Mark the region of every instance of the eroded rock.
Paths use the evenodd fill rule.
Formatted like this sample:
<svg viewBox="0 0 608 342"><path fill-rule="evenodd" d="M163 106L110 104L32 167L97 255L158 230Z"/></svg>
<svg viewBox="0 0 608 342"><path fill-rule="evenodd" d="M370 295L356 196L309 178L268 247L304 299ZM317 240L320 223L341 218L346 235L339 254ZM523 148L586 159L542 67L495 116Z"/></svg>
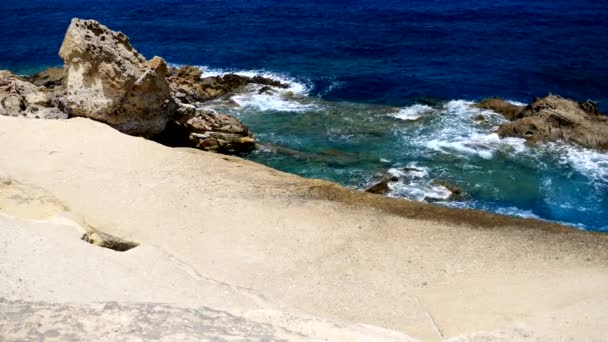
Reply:
<svg viewBox="0 0 608 342"><path fill-rule="evenodd" d="M113 31L93 20L72 19L59 53L65 64L66 73L65 80L66 94L63 104L70 115L86 117L107 123L121 131L133 135L152 136L164 130L166 124L175 112L175 104L171 96L171 90L166 79L167 67L163 59L157 56L149 62L132 47L127 36L120 32Z"/></svg>
<svg viewBox="0 0 608 342"><path fill-rule="evenodd" d="M169 146L188 146L206 151L216 152L230 154L249 152L255 149L256 145L254 137L245 125L233 116L200 110L193 109L189 112L178 117L173 120L167 125L167 129L160 135L154 139Z"/></svg>
<svg viewBox="0 0 608 342"><path fill-rule="evenodd" d="M477 108L491 110L502 115L509 120L514 120L520 118L519 115L525 107L521 106L515 105L504 100L499 98L489 98L481 101L474 106L479 107ZM475 120L485 120L485 117L476 116Z"/></svg>
<svg viewBox="0 0 608 342"><path fill-rule="evenodd" d="M532 142L547 141L564 141L578 144L585 147L608 151L608 117L599 113L596 105L592 101L581 103L553 95L536 100L522 110L514 121L501 125L497 131L500 136L522 137Z"/></svg>
<svg viewBox="0 0 608 342"><path fill-rule="evenodd" d="M0 71L0 115L45 119L62 119L67 118L67 114L54 106L53 101L53 95L45 88L29 82L7 71Z"/></svg>

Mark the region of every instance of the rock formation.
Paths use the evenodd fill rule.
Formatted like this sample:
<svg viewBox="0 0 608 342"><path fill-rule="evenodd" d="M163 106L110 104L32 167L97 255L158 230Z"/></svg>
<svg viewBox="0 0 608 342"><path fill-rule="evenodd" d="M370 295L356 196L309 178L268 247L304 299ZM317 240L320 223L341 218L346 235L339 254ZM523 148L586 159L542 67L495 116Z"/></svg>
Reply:
<svg viewBox="0 0 608 342"><path fill-rule="evenodd" d="M45 88L26 81L7 71L0 71L0 115L14 116L18 116L30 118L55 119L60 119L67 118L67 114L53 106L53 95Z"/></svg>
<svg viewBox="0 0 608 342"><path fill-rule="evenodd" d="M287 89L288 85L284 84L279 81L260 76L249 77L235 74L228 74L221 76L203 77L202 71L198 68L190 66L183 66L185 67L171 69L168 79L174 92L176 98L182 102L189 104L208 101L236 91L249 84L257 84L265 86L263 89L267 91L272 87Z"/></svg>
<svg viewBox="0 0 608 342"><path fill-rule="evenodd" d="M255 139L246 126L238 120L232 116L224 114L220 114L191 107L184 106L179 109L185 109L185 113L178 116L169 122L165 131L153 139L168 146L188 146L206 151L216 152L228 154L234 154L253 151L256 147Z"/></svg>
<svg viewBox="0 0 608 342"><path fill-rule="evenodd" d="M115 32L93 20L72 19L59 53L65 63L66 77L65 81L66 91L64 105L70 115L86 117L104 122L123 132L134 135L151 136L162 132L175 110L175 105L172 99L169 85L166 79L167 65L159 56L148 61L132 47L127 36L120 32Z"/></svg>
<svg viewBox="0 0 608 342"><path fill-rule="evenodd" d="M490 99L485 99L476 104L477 108L491 110L498 113L502 115L509 120L513 120L517 119L518 114L526 107L522 106L518 106L498 98L488 98Z"/></svg>
<svg viewBox="0 0 608 342"><path fill-rule="evenodd" d="M483 101L478 105L482 108L491 109L503 115L508 119L513 121L501 125L497 131L500 136L522 137L532 142L547 141L564 141L577 144L584 147L602 150L608 150L608 117L599 112L595 103L589 101L581 103L554 95L550 95L546 97L537 99L526 107L522 107L520 111L515 110L517 106L511 105L501 100L495 99Z"/></svg>

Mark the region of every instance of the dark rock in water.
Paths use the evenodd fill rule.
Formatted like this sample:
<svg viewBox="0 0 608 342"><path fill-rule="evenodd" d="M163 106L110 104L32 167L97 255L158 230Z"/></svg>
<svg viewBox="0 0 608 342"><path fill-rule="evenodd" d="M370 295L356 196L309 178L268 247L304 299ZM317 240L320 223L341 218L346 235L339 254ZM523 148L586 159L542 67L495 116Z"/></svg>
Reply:
<svg viewBox="0 0 608 342"><path fill-rule="evenodd" d="M482 123L487 122L487 118L483 115L481 114L474 116L474 121L480 123Z"/></svg>
<svg viewBox="0 0 608 342"><path fill-rule="evenodd" d="M255 139L246 126L238 120L230 115L194 110L194 114L185 114L180 116L169 122L165 131L153 139L168 146L188 146L206 151L216 152L230 154L235 154L249 152L256 148Z"/></svg>
<svg viewBox="0 0 608 342"><path fill-rule="evenodd" d="M0 71L0 115L32 118L41 119L66 119L68 115L53 105L53 94L47 89L24 80L7 71Z"/></svg>
<svg viewBox="0 0 608 342"><path fill-rule="evenodd" d="M438 179L436 179L432 181L432 185L437 185L442 186L448 189L451 193L450 198L449 196L448 200L453 200L458 199L463 197L464 193L461 188L457 186L446 180Z"/></svg>
<svg viewBox="0 0 608 342"><path fill-rule="evenodd" d="M258 92L258 94L272 94L272 88L268 86L265 86L261 88Z"/></svg>
<svg viewBox="0 0 608 342"><path fill-rule="evenodd" d="M501 136L522 137L532 142L547 141L564 141L578 144L584 147L602 150L608 150L608 117L600 114L595 104L589 101L582 103L570 100L555 95L551 95L544 98L537 99L518 114L518 119L500 126L497 133Z"/></svg>
<svg viewBox="0 0 608 342"><path fill-rule="evenodd" d="M398 177L394 176L386 176L379 182L366 189L365 192L382 195L386 195L390 192L390 188L389 183L398 181L399 179Z"/></svg>
<svg viewBox="0 0 608 342"><path fill-rule="evenodd" d="M248 77L235 74L228 74L221 76L204 77L200 69L190 66L183 66L185 67L171 69L169 73L168 79L175 94L181 94L180 99L183 103L195 103L208 101L238 91L243 87L250 84L257 84L265 86L260 91L267 92L271 90L271 87L280 88L288 88L288 85L282 83L276 80L260 76Z"/></svg>
<svg viewBox="0 0 608 342"><path fill-rule="evenodd" d="M525 107L512 104L498 98L489 98L481 101L475 105L477 108L491 110L498 113L502 115L507 119L512 121L521 117L519 115ZM485 122L485 116L484 119Z"/></svg>

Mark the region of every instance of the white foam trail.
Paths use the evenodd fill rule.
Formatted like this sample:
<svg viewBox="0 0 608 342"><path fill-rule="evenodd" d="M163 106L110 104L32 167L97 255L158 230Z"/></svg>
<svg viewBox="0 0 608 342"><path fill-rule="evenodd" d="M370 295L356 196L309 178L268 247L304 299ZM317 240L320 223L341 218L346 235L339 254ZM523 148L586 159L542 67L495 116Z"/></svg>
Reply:
<svg viewBox="0 0 608 342"><path fill-rule="evenodd" d="M420 104L416 104L411 106L399 109L396 113L390 115L394 117L402 120L409 121L414 121L419 119L428 113L434 111L432 107L425 105Z"/></svg>

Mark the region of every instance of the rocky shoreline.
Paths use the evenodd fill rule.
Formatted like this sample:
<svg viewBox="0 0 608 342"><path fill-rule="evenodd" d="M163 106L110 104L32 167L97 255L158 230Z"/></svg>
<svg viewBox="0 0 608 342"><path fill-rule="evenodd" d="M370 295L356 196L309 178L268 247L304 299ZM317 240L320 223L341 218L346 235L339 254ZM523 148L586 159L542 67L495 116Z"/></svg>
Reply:
<svg viewBox="0 0 608 342"><path fill-rule="evenodd" d="M205 103L219 99L229 102L231 96L245 90L249 84L258 85L260 95L288 88L286 83L260 76L249 77L233 74L206 77L200 68L191 66L169 67L163 58L157 57L148 60L132 47L128 38L120 32L115 32L93 20L73 19L69 27L59 53L64 61L64 68L52 68L32 76L20 77L6 71L0 71L0 115L14 116L38 119L65 119L73 117L85 117L106 123L124 133L148 138L171 147L193 147L201 150L229 154L249 153L259 147L252 132L235 116L205 108ZM504 116L507 121L499 126L496 132L500 137L520 137L531 143L547 141L563 141L602 151L608 150L608 116L601 114L593 101L577 102L554 95L535 100L527 106L517 105L498 98L485 99L474 105L480 109L491 110ZM467 195L464 190L446 180L436 179L430 184L440 192L437 198L426 198L427 202L453 200ZM367 192L383 195L390 194L392 184L411 174L410 169L398 174L386 174L367 188ZM281 153L303 153L278 146L272 148Z"/></svg>
<svg viewBox="0 0 608 342"><path fill-rule="evenodd" d="M72 117L84 117L103 122L127 134L146 137L171 146L187 146L203 150L232 154L248 152L256 148L256 139L244 124L231 115L200 109L202 103L237 92L249 84L263 85L262 91L288 88L284 83L260 76L248 77L233 74L205 77L199 68L189 66L170 68L162 58L157 57L147 60L132 47L128 38L120 32L113 31L93 20L74 19L68 29L59 53L65 64L64 68L53 68L29 77L19 77L7 71L0 71L0 115L45 119L66 119Z"/></svg>

